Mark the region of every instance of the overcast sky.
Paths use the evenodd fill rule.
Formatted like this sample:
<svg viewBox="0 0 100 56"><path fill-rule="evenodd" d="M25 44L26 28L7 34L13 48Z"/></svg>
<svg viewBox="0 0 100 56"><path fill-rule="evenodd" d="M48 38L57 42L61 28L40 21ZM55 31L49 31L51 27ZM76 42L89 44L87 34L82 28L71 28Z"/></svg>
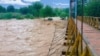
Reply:
<svg viewBox="0 0 100 56"><path fill-rule="evenodd" d="M65 7L69 7L69 0L0 0L0 5L6 6L7 5L14 5L18 6L16 5L25 6L32 4L31 3L39 1L45 5L49 5L53 7L61 7L61 8Z"/></svg>

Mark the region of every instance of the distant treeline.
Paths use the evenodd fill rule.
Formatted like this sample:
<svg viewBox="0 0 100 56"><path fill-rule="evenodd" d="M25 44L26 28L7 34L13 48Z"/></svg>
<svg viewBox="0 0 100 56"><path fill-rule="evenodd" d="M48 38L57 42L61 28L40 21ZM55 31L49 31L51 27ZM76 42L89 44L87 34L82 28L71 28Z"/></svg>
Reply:
<svg viewBox="0 0 100 56"><path fill-rule="evenodd" d="M42 3L38 2L37 2L33 3L34 4L27 6L29 7L23 7L19 9L14 8L14 6L12 5L10 5L6 8L5 8L1 6L0 7L0 19L10 19L14 18L21 19L27 18L31 19L43 17L55 17L56 16L65 17L69 15L69 9L67 8L62 8L64 9L58 8L51 8L53 7L46 5L48 6L44 6Z"/></svg>

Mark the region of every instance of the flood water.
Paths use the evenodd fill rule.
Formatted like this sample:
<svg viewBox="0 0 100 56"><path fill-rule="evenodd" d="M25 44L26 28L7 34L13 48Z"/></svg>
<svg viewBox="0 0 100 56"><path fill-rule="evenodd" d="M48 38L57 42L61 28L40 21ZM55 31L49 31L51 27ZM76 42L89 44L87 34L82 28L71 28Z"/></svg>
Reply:
<svg viewBox="0 0 100 56"><path fill-rule="evenodd" d="M55 24L51 22L45 22L41 20L0 20L0 56L47 56L50 46L51 42L52 41L55 29Z"/></svg>

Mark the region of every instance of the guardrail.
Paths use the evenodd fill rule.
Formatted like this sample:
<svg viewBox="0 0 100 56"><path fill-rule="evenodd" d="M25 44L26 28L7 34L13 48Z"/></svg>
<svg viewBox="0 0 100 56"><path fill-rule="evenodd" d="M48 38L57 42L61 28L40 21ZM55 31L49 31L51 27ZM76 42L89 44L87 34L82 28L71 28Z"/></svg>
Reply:
<svg viewBox="0 0 100 56"><path fill-rule="evenodd" d="M68 26L67 26L66 36L65 39L66 40L64 44L65 44L65 47L67 47L64 49L64 51L62 51L62 55L68 56L69 55L69 56L73 56L74 55L74 56L97 56L95 52L89 43L89 41L88 41L85 36L82 36L82 34L80 32L77 28L76 24L75 24L75 21L72 18L68 19ZM67 49L66 49L67 48Z"/></svg>
<svg viewBox="0 0 100 56"><path fill-rule="evenodd" d="M84 17L83 21L88 24L92 26L97 29L100 29L100 17L96 17L88 16L84 16ZM81 16L80 16L77 17L81 22L82 18Z"/></svg>

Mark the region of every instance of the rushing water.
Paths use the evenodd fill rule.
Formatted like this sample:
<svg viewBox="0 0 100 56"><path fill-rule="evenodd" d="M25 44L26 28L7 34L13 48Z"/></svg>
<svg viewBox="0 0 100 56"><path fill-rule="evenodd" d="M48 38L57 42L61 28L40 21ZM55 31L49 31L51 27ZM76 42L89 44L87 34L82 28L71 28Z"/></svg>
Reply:
<svg viewBox="0 0 100 56"><path fill-rule="evenodd" d="M54 24L51 22L45 22L41 20L0 20L0 56L46 56L49 50L50 46L54 33L55 28L55 24Z"/></svg>

